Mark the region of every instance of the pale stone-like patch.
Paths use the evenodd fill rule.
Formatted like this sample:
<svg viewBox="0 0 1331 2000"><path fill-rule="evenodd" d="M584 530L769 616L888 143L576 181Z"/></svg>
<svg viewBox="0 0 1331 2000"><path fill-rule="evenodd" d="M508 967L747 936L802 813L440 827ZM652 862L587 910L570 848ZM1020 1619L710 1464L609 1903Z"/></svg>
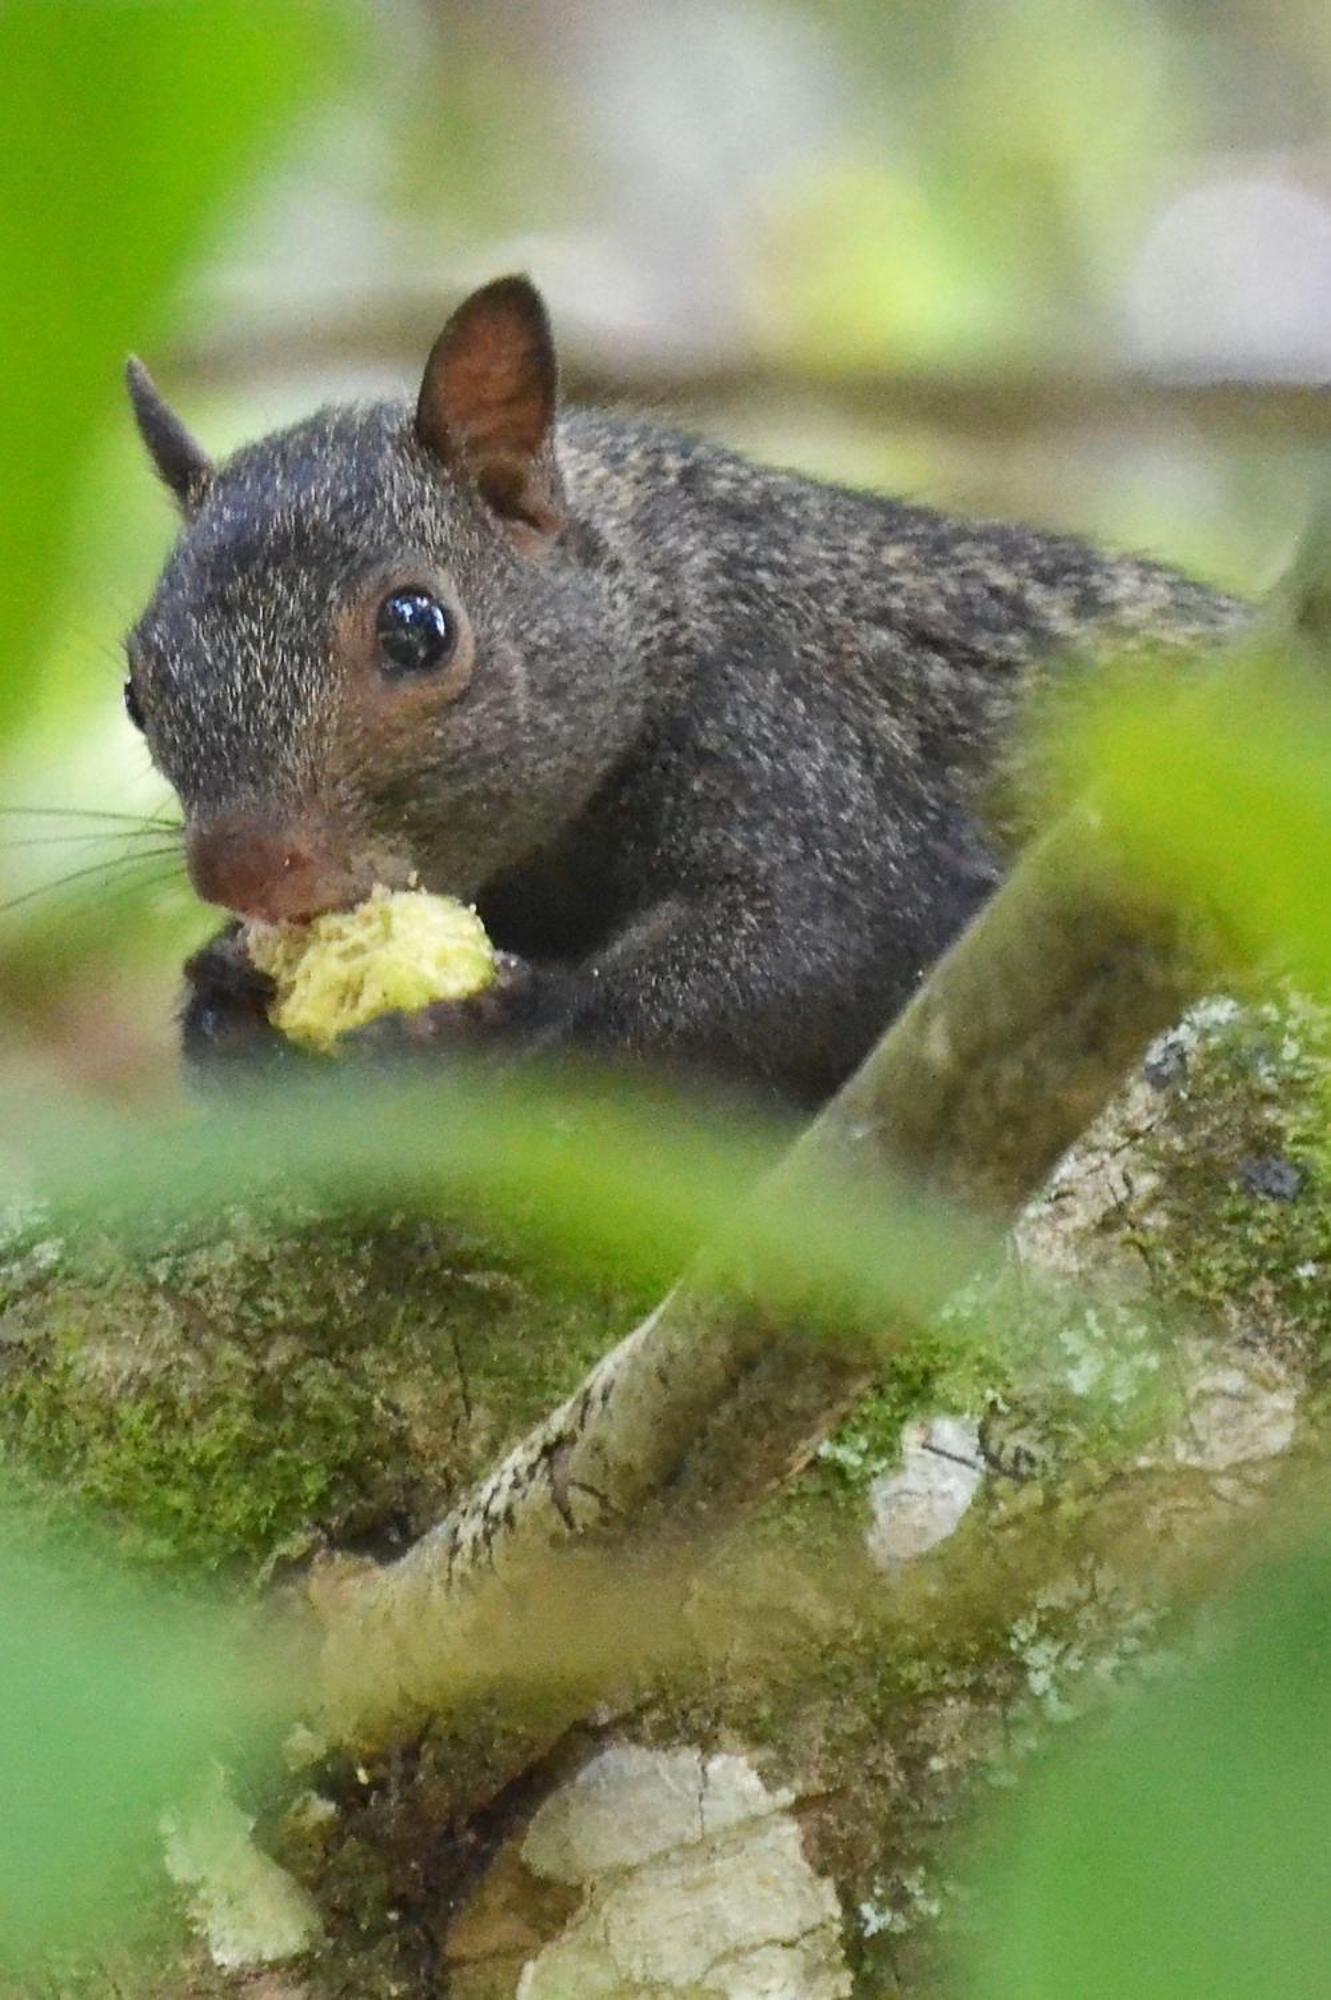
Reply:
<svg viewBox="0 0 1331 2000"><path fill-rule="evenodd" d="M322 1930L316 1907L298 1883L250 1840L253 1822L228 1796L223 1775L219 1771L190 1805L164 1816L165 1863L171 1879L189 1891L190 1917L205 1939L214 1964L225 1970L256 1967L294 1958L312 1946Z"/></svg>
<svg viewBox="0 0 1331 2000"><path fill-rule="evenodd" d="M525 1965L517 1987L520 2000L648 2000L675 1993L729 2000L844 2000L850 1993L835 1890L809 1867L787 1793L772 1793L743 1757L622 1745L605 1750L541 1807L528 1830L521 1857L532 1873L582 1888L584 1904L561 1934Z"/></svg>
<svg viewBox="0 0 1331 2000"><path fill-rule="evenodd" d="M1172 1460L1178 1465L1216 1472L1277 1457L1288 1449L1294 1438L1299 1391L1279 1365L1269 1357L1216 1356L1196 1347L1190 1355L1196 1369L1187 1382L1185 1423L1172 1441Z"/></svg>
<svg viewBox="0 0 1331 2000"><path fill-rule="evenodd" d="M885 1569L917 1558L950 1536L962 1521L983 1481L985 1471L976 1421L967 1417L940 1416L908 1426L903 1433L903 1455L900 1467L875 1479L868 1489L872 1519L865 1536L872 1561Z"/></svg>
<svg viewBox="0 0 1331 2000"><path fill-rule="evenodd" d="M560 1882L578 1884L607 1869L622 1869L717 1833L738 1822L783 1809L792 1802L789 1792L770 1793L757 1773L741 1756L719 1755L706 1759L696 1749L655 1750L627 1743L602 1752L539 1808L525 1836L522 1859L535 1873Z"/></svg>

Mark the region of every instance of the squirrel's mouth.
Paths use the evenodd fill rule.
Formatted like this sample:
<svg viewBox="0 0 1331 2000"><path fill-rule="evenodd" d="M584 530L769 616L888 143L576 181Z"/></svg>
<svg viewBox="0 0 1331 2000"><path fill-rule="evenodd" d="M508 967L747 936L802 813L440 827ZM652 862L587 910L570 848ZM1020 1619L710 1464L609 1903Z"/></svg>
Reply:
<svg viewBox="0 0 1331 2000"><path fill-rule="evenodd" d="M186 848L190 876L199 895L248 921L297 924L361 903L384 874L381 859L350 861L318 824L308 819L278 820L240 809L189 827ZM394 867L395 881L385 881L385 887L404 887L407 871Z"/></svg>

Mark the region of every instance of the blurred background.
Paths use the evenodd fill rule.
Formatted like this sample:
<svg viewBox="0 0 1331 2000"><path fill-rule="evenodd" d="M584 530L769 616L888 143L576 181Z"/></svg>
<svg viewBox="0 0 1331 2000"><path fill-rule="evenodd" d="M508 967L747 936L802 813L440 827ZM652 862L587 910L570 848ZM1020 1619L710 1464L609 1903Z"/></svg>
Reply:
<svg viewBox="0 0 1331 2000"><path fill-rule="evenodd" d="M87 377L81 401L71 392L56 559L35 577L26 569L29 501L10 480L11 661L0 716L0 1069L21 1062L123 1098L170 1088L176 965L211 925L153 830L56 814L171 813L171 801L122 713L120 635L143 603L173 524L132 438L114 370L125 345L138 346L190 422L216 452L330 398L411 392L428 345L460 290L510 267L531 271L554 308L571 395L641 405L768 459L964 510L1022 516L1152 552L1244 592L1264 589L1295 539L1331 411L1331 12L1322 0L398 0L194 10L186 41L120 87L97 66L76 8L50 0L45 44L50 102L9 62L12 154L0 264L34 202L74 214L67 254L33 233L34 281L9 286L10 341L47 343L48 384L71 381L65 329ZM202 105L247 107L243 134L138 293L158 210L182 163L202 174L190 89ZM110 233L124 281L103 319L83 276ZM18 466L25 408L51 391L11 381L6 450ZM50 23L69 16L74 70L51 48ZM46 470L53 444L34 429L29 447ZM84 16L135 11L110 0Z"/></svg>

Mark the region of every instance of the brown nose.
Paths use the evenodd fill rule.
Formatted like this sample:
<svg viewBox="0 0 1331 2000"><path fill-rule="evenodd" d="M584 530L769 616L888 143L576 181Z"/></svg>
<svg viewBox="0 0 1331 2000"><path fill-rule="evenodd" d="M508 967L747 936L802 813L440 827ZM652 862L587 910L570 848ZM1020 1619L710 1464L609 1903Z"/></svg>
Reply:
<svg viewBox="0 0 1331 2000"><path fill-rule="evenodd" d="M312 830L298 823L273 826L244 813L234 813L190 828L187 841L188 866L196 890L205 900L225 906L241 916L270 922L303 921L355 900L355 886L347 868L336 860Z"/></svg>

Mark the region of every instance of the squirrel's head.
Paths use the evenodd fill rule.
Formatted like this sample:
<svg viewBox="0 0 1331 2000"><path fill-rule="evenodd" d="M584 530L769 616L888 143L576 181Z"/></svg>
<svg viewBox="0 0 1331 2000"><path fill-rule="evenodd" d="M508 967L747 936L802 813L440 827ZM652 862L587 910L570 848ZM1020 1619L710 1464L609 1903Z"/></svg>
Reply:
<svg viewBox="0 0 1331 2000"><path fill-rule="evenodd" d="M138 426L159 473L176 498L185 524L149 606L128 639L127 708L185 809L190 870L201 895L246 916L299 919L361 899L377 881L467 896L541 844L582 803L612 755L581 691L610 684L613 666L592 537L568 520L555 442L556 360L544 304L527 280L507 277L474 294L456 311L430 353L416 405L331 408L214 466L135 361L128 378Z"/></svg>

